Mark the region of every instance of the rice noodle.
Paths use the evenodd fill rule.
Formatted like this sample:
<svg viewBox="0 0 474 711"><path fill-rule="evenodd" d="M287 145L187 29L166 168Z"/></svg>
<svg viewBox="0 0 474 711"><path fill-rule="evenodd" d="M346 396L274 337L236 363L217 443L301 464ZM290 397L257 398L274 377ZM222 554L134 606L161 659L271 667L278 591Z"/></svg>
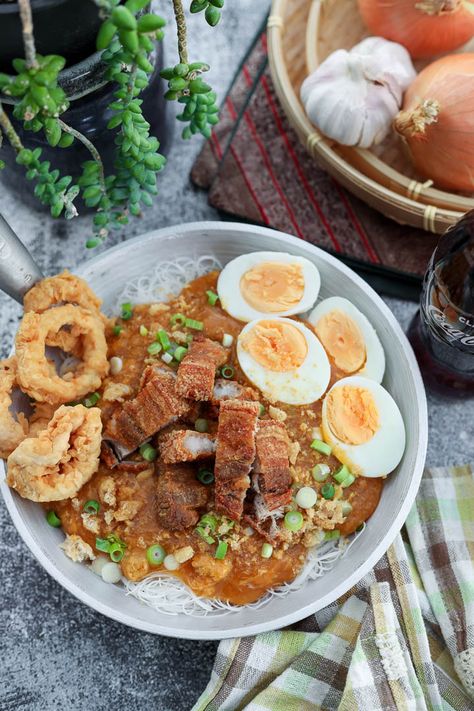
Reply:
<svg viewBox="0 0 474 711"><path fill-rule="evenodd" d="M309 552L304 566L295 580L270 590L256 602L244 606L240 606L218 600L199 597L180 580L164 572L153 573L138 583L122 578L126 593L162 614L175 615L182 614L197 617L210 615L220 616L242 611L243 607L250 609L258 609L266 605L276 597L283 597L304 587L308 581L315 580L333 569L337 562L345 556L350 548L365 529L365 523L360 530L349 539L330 540L312 548ZM185 257L170 261L160 262L150 274L143 275L127 283L115 302L118 312L122 303L127 302L134 304L164 302L178 295L185 285L196 278L212 271L222 269L220 262L212 255L206 255L195 260Z"/></svg>

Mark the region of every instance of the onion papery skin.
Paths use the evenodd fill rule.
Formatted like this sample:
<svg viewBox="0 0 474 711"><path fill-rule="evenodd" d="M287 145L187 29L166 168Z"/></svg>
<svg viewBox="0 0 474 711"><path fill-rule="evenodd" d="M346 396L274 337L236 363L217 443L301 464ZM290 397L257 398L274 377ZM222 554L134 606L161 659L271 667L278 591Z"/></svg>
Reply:
<svg viewBox="0 0 474 711"><path fill-rule="evenodd" d="M467 0L358 0L359 9L365 23L372 33L404 45L408 50L413 59L430 57L455 50L470 40L474 35L474 3Z"/></svg>
<svg viewBox="0 0 474 711"><path fill-rule="evenodd" d="M394 128L406 141L415 168L423 176L434 181L436 186L444 189L470 193L474 192L474 54L458 54L441 58L424 69L410 86L405 95L403 108L394 121Z"/></svg>

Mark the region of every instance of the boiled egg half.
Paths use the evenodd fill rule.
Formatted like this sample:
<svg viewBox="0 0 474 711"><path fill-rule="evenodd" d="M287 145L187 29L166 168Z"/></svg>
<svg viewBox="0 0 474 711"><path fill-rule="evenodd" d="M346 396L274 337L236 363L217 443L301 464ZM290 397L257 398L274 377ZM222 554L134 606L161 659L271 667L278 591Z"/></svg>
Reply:
<svg viewBox="0 0 474 711"><path fill-rule="evenodd" d="M347 299L340 297L331 297L320 302L309 315L308 320L313 326L326 351L332 359L339 371L346 375L356 374L372 379L379 383L382 381L385 369L385 357L382 345L374 329L366 317Z"/></svg>
<svg viewBox="0 0 474 711"><path fill-rule="evenodd" d="M247 322L266 316L288 316L302 313L312 308L318 296L320 287L320 277L318 269L307 259L280 252L256 252L240 256L228 263L220 273L217 285L217 290L222 308L236 319Z"/></svg>
<svg viewBox="0 0 474 711"><path fill-rule="evenodd" d="M322 413L322 430L324 439L332 448L332 453L356 475L371 477L385 476L395 469L401 460L405 447L405 428L399 408L391 396L382 386L370 379L357 375L342 379L335 383L324 398Z"/></svg>
<svg viewBox="0 0 474 711"><path fill-rule="evenodd" d="M239 335L237 343L237 355L240 366L247 377L262 393L271 402L281 402L296 405L309 404L319 399L327 389L330 377L330 364L324 349L316 336L305 325L293 319L269 317L252 321L245 326Z"/></svg>

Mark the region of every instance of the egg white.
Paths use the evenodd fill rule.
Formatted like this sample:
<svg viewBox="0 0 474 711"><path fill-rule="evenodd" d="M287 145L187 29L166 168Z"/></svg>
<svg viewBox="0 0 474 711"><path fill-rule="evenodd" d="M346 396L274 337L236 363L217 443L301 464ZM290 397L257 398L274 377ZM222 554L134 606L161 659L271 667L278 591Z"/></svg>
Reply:
<svg viewBox="0 0 474 711"><path fill-rule="evenodd" d="M330 363L322 345L313 332L301 323L290 319L268 316L263 319L257 319L249 323L244 327L239 335L237 343L237 355L240 366L247 377L262 393L270 402L281 402L294 405L300 405L309 404L318 400L324 393L328 386L330 378ZM284 372L277 372L268 370L254 359L242 346L242 337L252 329L261 320L289 323L302 333L307 345L307 353L304 361L300 367Z"/></svg>
<svg viewBox="0 0 474 711"><path fill-rule="evenodd" d="M241 255L227 264L221 272L218 279L217 290L222 308L233 317L241 321L248 322L266 316L273 317L294 315L303 313L312 308L318 297L320 286L320 274L315 265L306 258L294 256L286 253L264 251ZM298 264L302 269L304 284L303 296L296 306L288 310L280 312L261 312L251 306L245 299L240 290L240 281L244 274L258 265L267 262L273 262L289 264Z"/></svg>
<svg viewBox="0 0 474 711"><path fill-rule="evenodd" d="M375 330L365 315L358 310L350 301L342 297L337 297L328 298L320 302L310 313L307 320L315 327L321 318L325 315L333 311L337 310L344 313L357 324L363 336L366 352L366 360L362 368L354 374L369 378L379 383L382 381L385 369L385 354L381 343Z"/></svg>
<svg viewBox="0 0 474 711"><path fill-rule="evenodd" d="M333 454L355 474L367 477L374 477L385 476L395 469L403 456L406 440L405 426L399 409L392 397L382 386L370 379L361 376L355 375L337 381L328 392L323 402L322 415L322 428L324 440L333 447ZM369 391L372 395L379 414L380 428L368 442L357 445L351 445L340 441L334 434L330 428L327 417L327 398L334 389L345 385L349 385L362 388Z"/></svg>

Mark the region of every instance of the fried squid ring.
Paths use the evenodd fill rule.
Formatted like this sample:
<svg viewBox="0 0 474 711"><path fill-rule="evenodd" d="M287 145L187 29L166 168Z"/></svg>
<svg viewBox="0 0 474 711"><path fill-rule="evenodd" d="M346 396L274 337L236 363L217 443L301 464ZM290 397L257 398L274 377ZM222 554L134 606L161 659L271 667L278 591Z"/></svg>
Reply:
<svg viewBox="0 0 474 711"><path fill-rule="evenodd" d="M37 437L24 439L9 457L7 463L7 483L23 497L38 502L57 501L74 497L98 469L101 441L102 424L100 409L78 405L73 407L69 406L61 406L56 412L45 430L41 431Z"/></svg>
<svg viewBox="0 0 474 711"><path fill-rule="evenodd" d="M59 404L79 399L100 387L102 378L108 373L107 345L104 333L104 324L97 316L79 306L63 305L46 311L41 314L30 312L24 315L16 337L16 353L18 365L18 382L22 390L35 400L52 404ZM72 335L80 336L83 350L82 361L66 380L52 371L51 364L46 358L45 349L49 334L56 333L66 325L72 326Z"/></svg>
<svg viewBox="0 0 474 711"><path fill-rule="evenodd" d="M25 417L16 419L10 409L12 405L12 399L11 395L14 388L18 386L17 377L17 361L15 357L0 361L0 458L6 459L9 455L28 434L28 425Z"/></svg>
<svg viewBox="0 0 474 711"><path fill-rule="evenodd" d="M102 302L94 293L83 279L65 270L61 274L43 279L31 288L26 294L24 298L24 307L25 313L32 311L37 313L41 313L53 306L60 304L68 303L78 305L98 315Z"/></svg>

